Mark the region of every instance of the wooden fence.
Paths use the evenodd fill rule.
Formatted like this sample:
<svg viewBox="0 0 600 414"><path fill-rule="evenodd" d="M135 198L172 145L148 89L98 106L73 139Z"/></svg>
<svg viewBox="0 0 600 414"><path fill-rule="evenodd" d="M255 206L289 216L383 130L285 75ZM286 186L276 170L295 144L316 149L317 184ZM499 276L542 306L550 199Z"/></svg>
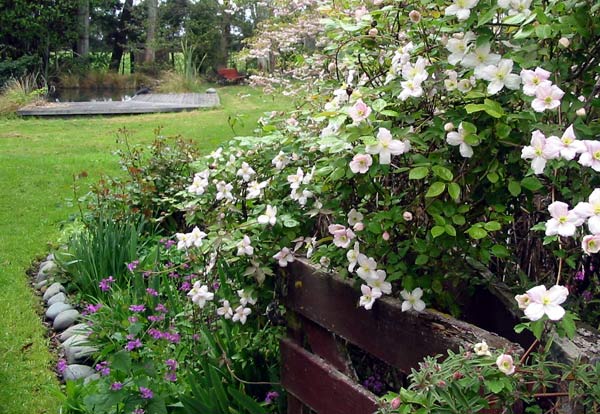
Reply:
<svg viewBox="0 0 600 414"><path fill-rule="evenodd" d="M515 349L520 347L500 336L444 314L428 310L421 313L401 312L401 301L388 297L379 299L371 311L357 307L359 293L350 281L319 272L305 262L298 260L289 265L285 290L283 296L289 317L289 336L281 341L282 383L288 392L288 414L308 414L312 411L321 414L370 414L378 409L378 397L359 384L346 351L345 340L407 375L426 356L446 353L447 349L470 348L475 343L484 340L493 348Z"/></svg>

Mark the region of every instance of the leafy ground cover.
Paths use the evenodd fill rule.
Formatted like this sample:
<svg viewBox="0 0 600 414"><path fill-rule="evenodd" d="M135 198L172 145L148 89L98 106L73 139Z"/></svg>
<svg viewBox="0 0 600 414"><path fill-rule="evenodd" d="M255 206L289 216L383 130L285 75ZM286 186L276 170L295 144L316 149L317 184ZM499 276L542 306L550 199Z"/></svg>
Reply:
<svg viewBox="0 0 600 414"><path fill-rule="evenodd" d="M219 91L223 106L218 109L184 113L105 118L35 119L0 119L0 185L2 192L0 199L0 280L3 287L0 293L0 371L0 413L55 413L59 403L58 386L52 371L55 363L53 356L47 350L47 339L38 317L39 304L29 287L25 273L33 258L47 252L48 244L58 238L60 224L76 209L69 201L73 194L73 176L85 172L89 178L78 183L83 187L97 181L104 174L116 174L120 171L114 154L116 133L121 127L131 131L131 143L141 143L152 140L155 127L162 126L164 135L180 135L196 141L203 152L208 151L237 134L250 134L258 118L264 111L289 107L288 100L263 96L259 91L244 87L227 87ZM235 134L229 124L234 124Z"/></svg>

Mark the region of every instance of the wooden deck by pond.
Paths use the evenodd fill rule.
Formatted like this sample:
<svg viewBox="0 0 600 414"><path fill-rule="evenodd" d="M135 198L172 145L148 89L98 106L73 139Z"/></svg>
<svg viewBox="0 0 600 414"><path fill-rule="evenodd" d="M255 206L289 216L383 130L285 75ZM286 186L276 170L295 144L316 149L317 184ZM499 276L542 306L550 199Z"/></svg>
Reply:
<svg viewBox="0 0 600 414"><path fill-rule="evenodd" d="M142 114L149 113L190 111L201 108L217 107L220 103L217 93L183 93L181 94L149 94L137 95L126 101L69 102L57 103L49 102L43 105L29 106L20 109L16 112L22 116L67 116L100 115Z"/></svg>

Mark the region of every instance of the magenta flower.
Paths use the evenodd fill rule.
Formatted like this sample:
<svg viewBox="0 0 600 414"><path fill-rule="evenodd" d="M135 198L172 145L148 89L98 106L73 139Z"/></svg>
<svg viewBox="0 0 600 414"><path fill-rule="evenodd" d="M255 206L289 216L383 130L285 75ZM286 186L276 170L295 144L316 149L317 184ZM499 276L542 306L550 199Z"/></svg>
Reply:
<svg viewBox="0 0 600 414"><path fill-rule="evenodd" d="M128 351L132 351L137 348L141 348L143 345L139 338L134 340L130 340L125 347Z"/></svg>
<svg viewBox="0 0 600 414"><path fill-rule="evenodd" d="M57 363L57 364L56 368L59 374L63 374L67 367L67 361L64 359L59 359Z"/></svg>
<svg viewBox="0 0 600 414"><path fill-rule="evenodd" d="M95 367L96 371L101 372L99 373L103 376L107 376L110 374L110 370L108 361L103 361L95 365Z"/></svg>
<svg viewBox="0 0 600 414"><path fill-rule="evenodd" d="M176 370L178 366L178 364L176 360L172 359L169 359L165 361L165 363L170 370Z"/></svg>
<svg viewBox="0 0 600 414"><path fill-rule="evenodd" d="M148 320L152 322L157 322L161 321L165 319L165 316L161 314L162 315L152 315L148 316Z"/></svg>
<svg viewBox="0 0 600 414"><path fill-rule="evenodd" d="M128 316L128 321L133 324L137 322L138 322L138 318L135 316L130 316L129 318Z"/></svg>
<svg viewBox="0 0 600 414"><path fill-rule="evenodd" d="M159 339L163 338L164 334L160 330L152 328L148 330L148 334L153 338L155 339Z"/></svg>
<svg viewBox="0 0 600 414"><path fill-rule="evenodd" d="M111 276L107 277L109 278L102 279L100 283L99 284L100 289L104 292L106 292L110 290L111 288L111 284L115 282L115 279Z"/></svg>
<svg viewBox="0 0 600 414"><path fill-rule="evenodd" d="M154 296L155 296L155 297L159 295L157 291L156 290L151 288L147 288L146 291L149 295Z"/></svg>
<svg viewBox="0 0 600 414"><path fill-rule="evenodd" d="M95 313L101 309L103 305L102 304L102 303L95 304L97 305L89 304L87 305L84 310L85 314L91 314Z"/></svg>
<svg viewBox="0 0 600 414"><path fill-rule="evenodd" d="M163 313L168 313L168 310L164 304L158 304L155 309L155 311Z"/></svg>
<svg viewBox="0 0 600 414"><path fill-rule="evenodd" d="M166 381L172 382L176 382L177 381L177 377L175 372L167 372L164 377Z"/></svg>
<svg viewBox="0 0 600 414"><path fill-rule="evenodd" d="M122 389L123 385L121 382L115 382L111 384L111 390L116 391Z"/></svg>
<svg viewBox="0 0 600 414"><path fill-rule="evenodd" d="M267 404L269 404L276 400L279 396L278 392L276 391L269 391L266 395L264 402Z"/></svg>
<svg viewBox="0 0 600 414"><path fill-rule="evenodd" d="M135 409L132 413L133 414L145 414L145 410L141 408L139 408Z"/></svg>
<svg viewBox="0 0 600 414"><path fill-rule="evenodd" d="M141 397L144 399L149 399L153 398L153 392L149 389L144 387L140 387L139 389Z"/></svg>
<svg viewBox="0 0 600 414"><path fill-rule="evenodd" d="M131 305L129 308L130 311L135 312L144 312L145 310L145 306L143 305Z"/></svg>
<svg viewBox="0 0 600 414"><path fill-rule="evenodd" d="M139 264L139 260L134 260L133 262L129 263L126 265L128 270L131 272L132 272L136 269Z"/></svg>

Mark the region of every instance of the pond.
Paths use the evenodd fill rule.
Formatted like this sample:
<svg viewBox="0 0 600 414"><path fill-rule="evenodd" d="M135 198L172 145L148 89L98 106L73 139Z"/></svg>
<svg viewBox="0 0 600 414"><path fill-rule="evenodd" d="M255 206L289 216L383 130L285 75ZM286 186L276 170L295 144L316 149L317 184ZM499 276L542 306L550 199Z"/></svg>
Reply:
<svg viewBox="0 0 600 414"><path fill-rule="evenodd" d="M90 89L70 88L68 89L54 89L49 95L48 100L52 102L82 102L105 101L124 101L129 99L135 94L136 90L134 89Z"/></svg>

